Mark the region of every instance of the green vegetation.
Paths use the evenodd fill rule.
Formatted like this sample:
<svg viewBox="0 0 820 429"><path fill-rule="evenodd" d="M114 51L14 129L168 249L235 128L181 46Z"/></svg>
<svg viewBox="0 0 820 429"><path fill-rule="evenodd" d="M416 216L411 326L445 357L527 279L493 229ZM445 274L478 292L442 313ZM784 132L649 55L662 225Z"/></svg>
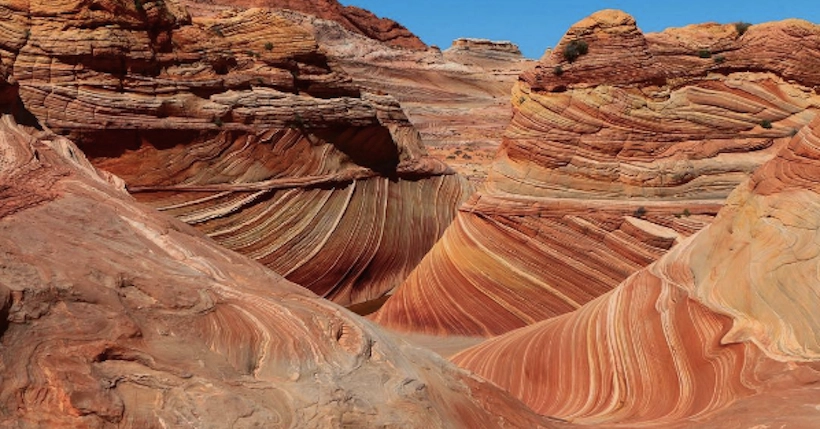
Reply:
<svg viewBox="0 0 820 429"><path fill-rule="evenodd" d="M714 58L714 62L717 64L721 64L725 62L726 60L725 56L719 55L715 57Z"/></svg>
<svg viewBox="0 0 820 429"><path fill-rule="evenodd" d="M645 207L643 206L639 206L633 213L633 217L641 219L642 218L646 215L647 211Z"/></svg>
<svg viewBox="0 0 820 429"><path fill-rule="evenodd" d="M555 66L553 70L553 74L556 76L560 76L563 75L564 71L562 67L559 65L557 66Z"/></svg>
<svg viewBox="0 0 820 429"><path fill-rule="evenodd" d="M519 104L524 104L526 101L526 97L522 96L520 96L518 100Z"/></svg>
<svg viewBox="0 0 820 429"><path fill-rule="evenodd" d="M743 22L737 22L734 24L739 37L745 34L749 27L753 26L752 25L751 23Z"/></svg>
<svg viewBox="0 0 820 429"><path fill-rule="evenodd" d="M691 213L687 207L686 209L684 209L682 214L683 214L684 217L688 217L692 214Z"/></svg>
<svg viewBox="0 0 820 429"><path fill-rule="evenodd" d="M267 42L264 44L264 48L268 51L272 51L274 47L273 43L269 42Z"/></svg>
<svg viewBox="0 0 820 429"><path fill-rule="evenodd" d="M765 129L771 129L772 127L772 122L769 120L763 120L760 122L760 126Z"/></svg>
<svg viewBox="0 0 820 429"><path fill-rule="evenodd" d="M213 123L215 125L218 127L222 127L223 126L223 122L222 119L217 117L218 118L214 118Z"/></svg>
<svg viewBox="0 0 820 429"><path fill-rule="evenodd" d="M137 11L140 12L144 12L144 8L143 1L141 0L134 0L134 5Z"/></svg>
<svg viewBox="0 0 820 429"><path fill-rule="evenodd" d="M588 53L588 45L585 41L578 39L570 42L564 47L563 51L563 55L566 60L571 63L575 61L579 57Z"/></svg>
<svg viewBox="0 0 820 429"><path fill-rule="evenodd" d="M712 54L710 50L706 49L702 49L698 51L698 56L701 58L711 58Z"/></svg>

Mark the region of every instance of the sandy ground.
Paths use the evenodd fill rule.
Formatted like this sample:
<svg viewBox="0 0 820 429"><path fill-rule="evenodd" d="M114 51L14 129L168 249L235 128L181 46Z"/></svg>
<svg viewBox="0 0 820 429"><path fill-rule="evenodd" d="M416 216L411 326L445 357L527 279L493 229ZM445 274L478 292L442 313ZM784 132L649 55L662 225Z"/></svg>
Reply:
<svg viewBox="0 0 820 429"><path fill-rule="evenodd" d="M395 331L383 328L389 332L395 337L400 338L413 345L431 350L444 358L448 358L463 350L487 340L485 337L475 337L449 336L445 337L419 334L412 334Z"/></svg>

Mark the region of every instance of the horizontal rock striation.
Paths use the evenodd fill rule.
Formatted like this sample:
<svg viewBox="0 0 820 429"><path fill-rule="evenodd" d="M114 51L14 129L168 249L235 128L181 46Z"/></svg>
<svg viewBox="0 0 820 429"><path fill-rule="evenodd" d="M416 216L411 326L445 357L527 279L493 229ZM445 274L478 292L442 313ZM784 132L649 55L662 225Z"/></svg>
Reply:
<svg viewBox="0 0 820 429"><path fill-rule="evenodd" d="M74 139L93 164L121 177L138 200L183 219L228 247L251 256L284 275L343 305L379 298L402 281L442 233L471 187L441 162L427 156L418 134L392 97L365 93L321 52L313 36L267 9L233 11L194 20L174 2L82 2L74 4L32 2L30 9L0 6L9 18L0 54L19 90L21 104L39 124ZM418 234L403 234L403 225L414 225Z"/></svg>
<svg viewBox="0 0 820 429"><path fill-rule="evenodd" d="M552 420L540 418L518 401L491 384L463 372L429 352L399 344L370 323L288 281L250 259L224 249L184 223L139 204L125 192L122 180L96 170L67 138L17 125L10 114L0 118L0 339L0 426L19 428L224 428L229 427L336 428L340 427L495 428L559 427Z"/></svg>
<svg viewBox="0 0 820 429"><path fill-rule="evenodd" d="M500 384L539 412L586 424L647 424L691 426L695 421L716 426L752 427L777 420L788 427L809 427L820 418L820 411L814 406L820 374L820 313L818 231L820 227L820 119L815 119L810 127L804 128L782 151L733 192L715 222L666 254L663 258L628 279L614 290L571 313L496 337L454 357L455 362ZM777 411L761 405L777 402Z"/></svg>
<svg viewBox="0 0 820 429"><path fill-rule="evenodd" d="M242 8L255 8L286 9L315 16L322 19L338 22L347 30L394 47L415 50L424 50L428 47L424 42L402 25L388 18L380 18L368 11L354 6L344 6L335 0L188 0L182 0L195 15L212 15L220 11L235 7Z"/></svg>
<svg viewBox="0 0 820 429"><path fill-rule="evenodd" d="M815 52L820 28L797 20L754 26L739 38L734 26L721 27L723 32L713 35L700 26L643 37L630 16L616 11L603 11L572 27L550 58L523 74L513 91L512 103L515 113L485 185L462 206L454 224L375 317L378 322L395 329L441 335L495 335L571 311L612 289L627 277L666 253L672 246L709 224L732 190L787 143L794 134L814 118L820 105L818 68L820 55L800 62L780 58L788 48ZM723 62L700 58L696 50L685 60L669 53L672 35L681 34L680 46L687 45L683 35L693 32L714 48L731 29L736 58L727 56ZM568 63L560 52L570 41L585 39L589 52ZM756 42L767 36L772 41L766 48ZM691 67L690 61L699 62L702 67Z"/></svg>
<svg viewBox="0 0 820 429"><path fill-rule="evenodd" d="M472 49L460 49L455 47L442 51L436 47L423 51L396 49L349 31L338 23L291 11L280 11L282 16L310 30L331 58L349 73L356 83L374 92L390 94L397 98L433 156L443 159L459 173L477 183L486 179L488 166L501 141L502 135L511 118L508 100L512 86L521 72L532 65L533 61L523 57L514 45L501 42L467 41Z"/></svg>

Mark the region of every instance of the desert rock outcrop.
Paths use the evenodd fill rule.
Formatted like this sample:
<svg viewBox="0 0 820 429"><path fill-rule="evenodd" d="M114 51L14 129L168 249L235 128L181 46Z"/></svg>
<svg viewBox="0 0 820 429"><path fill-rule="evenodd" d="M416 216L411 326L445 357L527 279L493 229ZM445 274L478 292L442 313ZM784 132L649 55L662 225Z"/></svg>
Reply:
<svg viewBox="0 0 820 429"><path fill-rule="evenodd" d="M500 384L542 414L553 415L580 423L647 424L691 426L694 421L718 427L750 427L777 422L787 427L809 427L820 419L816 401L820 379L820 276L820 240L820 117L732 193L713 224L686 240L652 265L630 277L616 289L572 313L500 336L455 356L454 361ZM766 403L777 403L779 408L747 412Z"/></svg>
<svg viewBox="0 0 820 429"><path fill-rule="evenodd" d="M470 188L443 163L427 156L418 134L392 97L366 93L322 53L311 34L267 9L234 10L194 20L174 2L87 1L69 3L30 1L30 7L0 6L6 16L0 57L18 87L22 103L42 125L72 138L93 164L121 177L137 199L190 223L228 248L253 257L286 277L340 304L351 304L379 298L402 281L442 233ZM414 225L416 235L404 234L405 225Z"/></svg>
<svg viewBox="0 0 820 429"><path fill-rule="evenodd" d="M397 98L411 121L420 133L431 154L445 161L461 174L476 182L486 179L487 168L500 143L502 134L511 117L509 102L510 91L519 74L534 63L524 58L516 46L510 43L471 39L457 39L453 46L443 51L434 47L424 51L397 49L348 31L339 23L295 12L279 11L282 16L310 30L328 54L344 68L356 83L374 92L390 94Z"/></svg>
<svg viewBox="0 0 820 429"><path fill-rule="evenodd" d="M514 117L484 187L463 205L453 225L374 319L395 329L441 335L495 335L576 309L609 290L712 221L730 192L761 165L772 158L818 112L820 76L820 28L804 21L793 20L753 26L740 36L734 26L695 26L644 36L630 16L618 11L602 11L576 24L547 59L522 75L513 92ZM564 47L575 40L584 40L589 52L570 63L563 56ZM785 52L801 52L797 61Z"/></svg>
<svg viewBox="0 0 820 429"><path fill-rule="evenodd" d="M335 0L182 0L189 8L194 15L212 15L220 11L232 8L257 8L286 9L315 16L322 19L338 22L347 30L387 44L391 46L416 50L425 50L428 46L411 32L400 24L388 18L380 18L368 11L354 6L344 6Z"/></svg>
<svg viewBox="0 0 820 429"><path fill-rule="evenodd" d="M223 428L227 427L306 428L368 427L553 427L552 421L542 419L496 387L463 372L429 352L396 343L374 325L288 281L246 257L226 250L187 225L133 201L117 178L96 170L73 143L62 137L17 125L10 114L0 118L0 305L2 347L0 351L0 426L19 428Z"/></svg>

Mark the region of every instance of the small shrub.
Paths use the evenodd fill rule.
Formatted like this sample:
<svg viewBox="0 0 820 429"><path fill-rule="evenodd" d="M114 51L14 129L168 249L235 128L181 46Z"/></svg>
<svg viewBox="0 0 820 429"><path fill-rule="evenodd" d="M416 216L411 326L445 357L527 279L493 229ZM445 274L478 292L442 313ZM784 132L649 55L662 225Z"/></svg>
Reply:
<svg viewBox="0 0 820 429"><path fill-rule="evenodd" d="M633 217L641 219L645 216L647 211L644 206L639 206L633 213Z"/></svg>
<svg viewBox="0 0 820 429"><path fill-rule="evenodd" d="M220 37L225 37L221 26L217 25L215 27L214 25L211 29L212 32Z"/></svg>
<svg viewBox="0 0 820 429"><path fill-rule="evenodd" d="M751 28L752 23L742 22L737 22L734 24L739 37L740 36L744 35L750 26Z"/></svg>
<svg viewBox="0 0 820 429"><path fill-rule="evenodd" d="M213 123L215 125L218 127L222 127L223 126L223 122L221 118L214 118Z"/></svg>
<svg viewBox="0 0 820 429"><path fill-rule="evenodd" d="M267 42L264 44L264 48L268 51L272 51L274 47L273 43L269 42Z"/></svg>
<svg viewBox="0 0 820 429"><path fill-rule="evenodd" d="M714 58L714 62L717 64L723 64L726 60L725 56L719 55L715 57Z"/></svg>
<svg viewBox="0 0 820 429"><path fill-rule="evenodd" d="M765 129L770 129L772 128L772 124L771 121L767 120L763 120L760 122L760 126Z"/></svg>
<svg viewBox="0 0 820 429"><path fill-rule="evenodd" d="M712 54L710 50L706 49L702 49L698 51L698 56L701 58L711 58Z"/></svg>
<svg viewBox="0 0 820 429"><path fill-rule="evenodd" d="M143 1L141 0L134 0L134 4L137 11L140 12L144 12L144 8Z"/></svg>
<svg viewBox="0 0 820 429"><path fill-rule="evenodd" d="M245 50L245 54L252 57L257 57L260 55L256 52L251 50L247 50L246 52Z"/></svg>
<svg viewBox="0 0 820 429"><path fill-rule="evenodd" d="M691 213L687 207L686 209L684 209L682 214L684 217L688 217L692 214Z"/></svg>
<svg viewBox="0 0 820 429"><path fill-rule="evenodd" d="M518 100L519 104L524 104L526 100L526 97L522 96L520 96Z"/></svg>
<svg viewBox="0 0 820 429"><path fill-rule="evenodd" d="M291 126L295 128L299 128L302 129L306 128L305 125L305 121L299 112L295 113L293 118L291 121Z"/></svg>
<svg viewBox="0 0 820 429"><path fill-rule="evenodd" d="M579 57L588 53L588 44L583 40L574 40L570 42L565 46L563 51L563 55L566 60L571 63L575 61Z"/></svg>
<svg viewBox="0 0 820 429"><path fill-rule="evenodd" d="M790 136L793 137L797 135L798 131L798 129L794 128L790 130Z"/></svg>
<svg viewBox="0 0 820 429"><path fill-rule="evenodd" d="M562 67L559 65L553 69L553 73L555 76L559 76L563 75L564 71Z"/></svg>

